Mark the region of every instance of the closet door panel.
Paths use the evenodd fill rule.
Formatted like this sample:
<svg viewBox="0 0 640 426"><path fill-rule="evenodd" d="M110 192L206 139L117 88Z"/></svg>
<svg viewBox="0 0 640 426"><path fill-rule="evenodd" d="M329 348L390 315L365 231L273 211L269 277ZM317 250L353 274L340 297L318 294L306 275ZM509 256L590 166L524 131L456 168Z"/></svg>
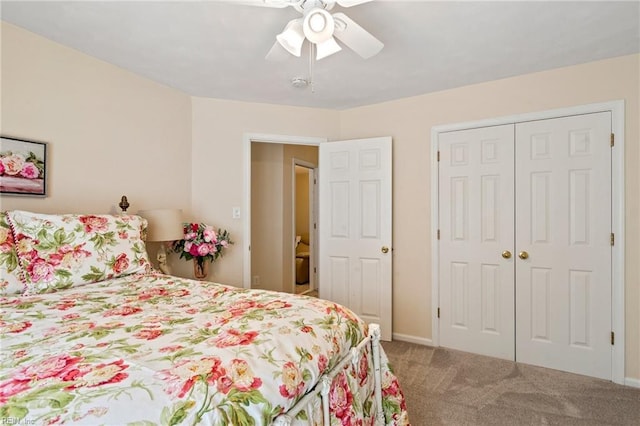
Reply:
<svg viewBox="0 0 640 426"><path fill-rule="evenodd" d="M514 126L506 125L439 134L440 163L439 168L440 273L440 345L447 347L513 360L514 356L514 258L502 258L503 251L513 252L514 240L514 189L513 162Z"/></svg>
<svg viewBox="0 0 640 426"><path fill-rule="evenodd" d="M598 113L516 124L516 252L529 255L524 259L516 258L516 361L607 379L611 379L611 348L609 339L611 328L611 150L610 145L611 117L609 112Z"/></svg>

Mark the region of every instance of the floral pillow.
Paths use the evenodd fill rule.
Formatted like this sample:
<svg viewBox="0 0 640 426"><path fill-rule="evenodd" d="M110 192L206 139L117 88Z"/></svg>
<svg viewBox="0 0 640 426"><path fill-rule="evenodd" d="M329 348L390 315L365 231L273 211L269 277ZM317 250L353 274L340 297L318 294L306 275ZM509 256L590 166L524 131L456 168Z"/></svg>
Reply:
<svg viewBox="0 0 640 426"><path fill-rule="evenodd" d="M8 224L5 212L0 212L0 296L6 296L24 293L24 285L20 277L20 271L17 254L12 233Z"/></svg>
<svg viewBox="0 0 640 426"><path fill-rule="evenodd" d="M78 215L74 214L50 215L19 211L8 211L7 216L14 235L17 253L27 294L44 293L136 273L149 272L150 266L143 237L148 222L142 217L131 215Z"/></svg>

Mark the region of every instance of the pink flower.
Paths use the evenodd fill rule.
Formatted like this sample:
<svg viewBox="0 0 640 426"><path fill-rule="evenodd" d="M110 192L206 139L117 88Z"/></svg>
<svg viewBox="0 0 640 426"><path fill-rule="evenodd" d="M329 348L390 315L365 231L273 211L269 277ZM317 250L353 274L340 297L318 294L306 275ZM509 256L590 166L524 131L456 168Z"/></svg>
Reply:
<svg viewBox="0 0 640 426"><path fill-rule="evenodd" d="M113 265L113 268L114 272L119 274L126 270L129 266L129 260L126 254L127 253L121 253L121 254L117 256Z"/></svg>
<svg viewBox="0 0 640 426"><path fill-rule="evenodd" d="M8 175L13 176L17 175L21 172L23 167L25 163L25 159L22 155L18 154L12 154L1 159L4 167L4 173Z"/></svg>
<svg viewBox="0 0 640 426"><path fill-rule="evenodd" d="M219 357L204 357L198 360L185 360L177 364L172 368L168 370L162 370L157 375L166 382L166 392L172 395L176 395L180 398L184 397L193 387L198 380L204 381L210 384L214 384L219 378L225 375L225 371L222 367Z"/></svg>
<svg viewBox="0 0 640 426"><path fill-rule="evenodd" d="M38 168L32 163L29 162L25 163L20 173L23 177L30 179L35 179L39 176L39 172Z"/></svg>
<svg viewBox="0 0 640 426"><path fill-rule="evenodd" d="M19 372L14 375L12 379L29 381L32 380L40 380L53 377L60 377L67 372L82 360L82 358L63 354L50 357L44 360L22 368Z"/></svg>
<svg viewBox="0 0 640 426"><path fill-rule="evenodd" d="M0 404L5 404L8 400L10 398L28 389L29 389L29 380L17 380L14 378L0 384Z"/></svg>
<svg viewBox="0 0 640 426"><path fill-rule="evenodd" d="M126 316L138 313L142 311L142 309L138 307L124 305L110 310L108 310L102 315L106 317L117 315L122 316Z"/></svg>
<svg viewBox="0 0 640 426"><path fill-rule="evenodd" d="M79 318L79 314L75 313L69 313L71 314L67 314L62 317L63 320L68 320L77 319Z"/></svg>
<svg viewBox="0 0 640 426"><path fill-rule="evenodd" d="M147 340L151 340L155 339L161 335L162 335L162 331L158 329L143 329L134 334L134 337L141 339Z"/></svg>
<svg viewBox="0 0 640 426"><path fill-rule="evenodd" d="M204 256L208 255L211 251L211 246L208 244L202 244L198 246L197 249L198 256Z"/></svg>
<svg viewBox="0 0 640 426"><path fill-rule="evenodd" d="M254 331L243 332L233 329L227 330L229 331L224 331L212 340L212 342L216 347L221 348L242 345L248 345L252 343L258 335L258 333Z"/></svg>
<svg viewBox="0 0 640 426"><path fill-rule="evenodd" d="M39 282L51 282L54 278L54 274L55 270L54 266L48 263L42 258L37 258L30 263L27 268L27 271L30 276L32 281Z"/></svg>
<svg viewBox="0 0 640 426"><path fill-rule="evenodd" d="M245 360L233 359L229 368L226 376L221 377L218 381L218 388L221 392L226 393L233 387L243 392L247 392L259 388L262 384L262 380L255 376L249 365Z"/></svg>
<svg viewBox="0 0 640 426"><path fill-rule="evenodd" d="M122 360L118 360L110 363L105 363L97 365L84 365L67 372L62 378L63 381L75 382L66 389L75 389L81 387L94 387L121 382L127 378L128 374L123 371L129 367Z"/></svg>
<svg viewBox="0 0 640 426"><path fill-rule="evenodd" d="M203 233L203 237L205 242L216 242L217 238L216 234L214 230L211 226L207 226L204 230Z"/></svg>
<svg viewBox="0 0 640 426"><path fill-rule="evenodd" d="M328 363L328 359L327 358L324 354L320 354L318 360L318 368L320 372L320 373L324 372L327 367Z"/></svg>
<svg viewBox="0 0 640 426"><path fill-rule="evenodd" d="M283 365L282 372L282 378L283 384L279 388L280 394L284 397L291 399L296 397L301 394L304 388L304 384L302 374L298 368L293 362L289 361Z"/></svg>
<svg viewBox="0 0 640 426"><path fill-rule="evenodd" d="M28 321L24 321L26 322L21 322L6 326L4 331L11 333L19 333L27 329L32 326L32 323Z"/></svg>
<svg viewBox="0 0 640 426"><path fill-rule="evenodd" d="M340 419L342 424L346 425L350 424L349 421L352 415L352 408L353 396L348 386L345 374L341 372L333 381L329 396L330 406L332 413L335 413L336 417Z"/></svg>
<svg viewBox="0 0 640 426"><path fill-rule="evenodd" d="M93 215L89 215L85 216L81 216L79 219L80 222L84 224L84 228L86 233L97 232L103 232L108 230L108 219L105 217L101 217Z"/></svg>
<svg viewBox="0 0 640 426"><path fill-rule="evenodd" d="M5 169L4 165L2 161L0 161L0 176L4 174L5 170Z"/></svg>

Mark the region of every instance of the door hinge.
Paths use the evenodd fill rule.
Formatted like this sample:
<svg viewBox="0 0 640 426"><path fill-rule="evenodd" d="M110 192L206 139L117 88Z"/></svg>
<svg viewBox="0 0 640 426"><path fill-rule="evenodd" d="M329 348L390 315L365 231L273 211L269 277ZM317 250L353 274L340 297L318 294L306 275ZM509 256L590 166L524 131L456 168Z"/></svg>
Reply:
<svg viewBox="0 0 640 426"><path fill-rule="evenodd" d="M440 159L440 152L438 149L437 154L437 160L439 163Z"/></svg>
<svg viewBox="0 0 640 426"><path fill-rule="evenodd" d="M437 240L440 240L440 231L438 228L437 233Z"/></svg>
<svg viewBox="0 0 640 426"><path fill-rule="evenodd" d="M612 330L611 335L611 345L614 345L615 343L615 334Z"/></svg>
<svg viewBox="0 0 640 426"><path fill-rule="evenodd" d="M437 311L437 318L440 318L440 309L438 306Z"/></svg>
<svg viewBox="0 0 640 426"><path fill-rule="evenodd" d="M614 246L615 242L615 234L613 233L611 233L610 238L610 245L613 246Z"/></svg>
<svg viewBox="0 0 640 426"><path fill-rule="evenodd" d="M611 133L610 140L610 146L613 147L614 147L615 143L615 138L613 133Z"/></svg>
<svg viewBox="0 0 640 426"><path fill-rule="evenodd" d="M313 226L314 230L317 229L317 226L315 222Z"/></svg>

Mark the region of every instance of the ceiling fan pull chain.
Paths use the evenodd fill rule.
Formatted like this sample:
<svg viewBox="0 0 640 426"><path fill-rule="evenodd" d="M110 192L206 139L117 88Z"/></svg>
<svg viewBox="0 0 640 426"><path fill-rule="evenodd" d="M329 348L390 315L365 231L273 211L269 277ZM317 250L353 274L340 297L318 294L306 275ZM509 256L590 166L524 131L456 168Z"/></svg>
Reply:
<svg viewBox="0 0 640 426"><path fill-rule="evenodd" d="M310 43L309 56L309 81L311 88L311 92L315 94L314 79L314 67L315 47L316 49L315 43Z"/></svg>

